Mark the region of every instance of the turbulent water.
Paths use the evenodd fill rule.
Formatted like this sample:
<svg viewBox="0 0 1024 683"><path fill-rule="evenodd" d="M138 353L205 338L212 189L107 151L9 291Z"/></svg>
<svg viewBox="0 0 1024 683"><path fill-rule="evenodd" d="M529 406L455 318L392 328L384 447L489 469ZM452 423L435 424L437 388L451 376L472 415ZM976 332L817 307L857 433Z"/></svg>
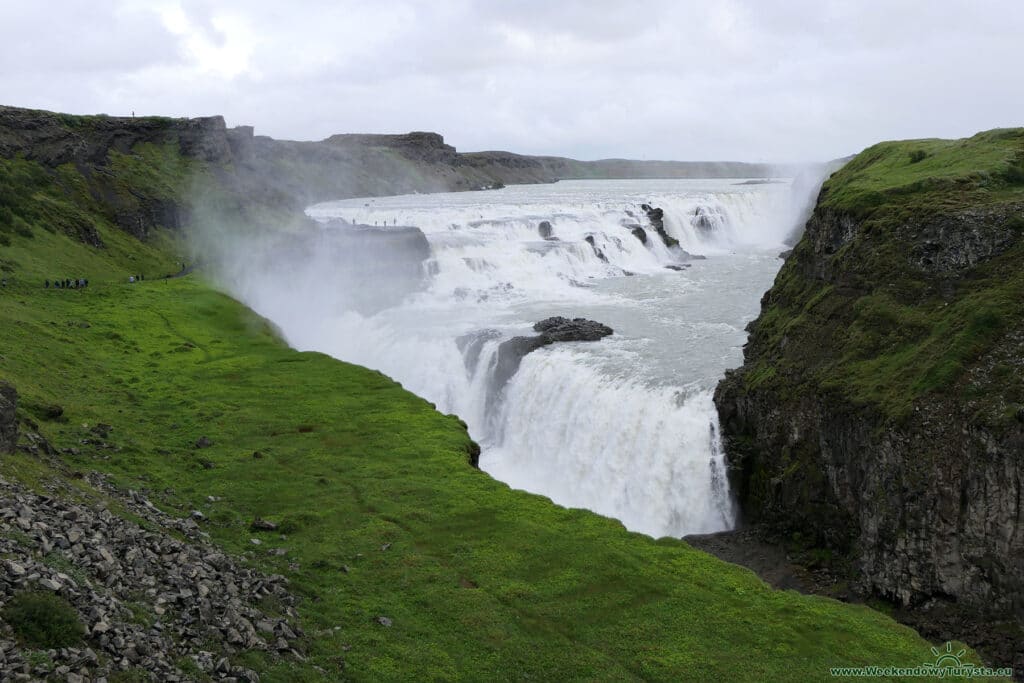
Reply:
<svg viewBox="0 0 1024 683"><path fill-rule="evenodd" d="M379 369L445 411L460 414L483 449L480 467L511 486L550 496L557 504L586 508L621 520L627 528L655 536L710 532L730 528L734 519L710 392L726 368L740 364L745 324L757 313L759 301L782 262L776 257L798 211L789 183L743 184L733 180L636 180L632 181L569 181L480 192L404 196L331 202L308 209L313 218L372 226L417 226L427 238L422 286L377 311L353 311L342 287L325 286L338 262L323 249L297 265L285 285L276 271L253 277L236 270L229 284L242 299L279 325L292 345ZM517 372L502 386L495 386L494 371L497 345L515 335L533 335L532 323L553 315L590 318L614 327L615 334L597 342L556 343L525 355ZM664 210L666 231L688 252L708 257L693 261L664 245L640 207L644 202ZM359 283L360 293L374 293L387 272ZM539 222L550 221L553 240L540 237ZM646 229L646 246L630 230L636 223ZM348 225L335 221L328 230L352 230ZM688 266L680 272L665 268L685 261Z"/></svg>

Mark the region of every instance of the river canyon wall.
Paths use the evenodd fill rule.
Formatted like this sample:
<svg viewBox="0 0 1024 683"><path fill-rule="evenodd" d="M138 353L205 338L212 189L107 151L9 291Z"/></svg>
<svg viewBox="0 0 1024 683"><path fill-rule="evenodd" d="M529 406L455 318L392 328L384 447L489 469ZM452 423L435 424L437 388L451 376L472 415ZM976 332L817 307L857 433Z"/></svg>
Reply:
<svg viewBox="0 0 1024 683"><path fill-rule="evenodd" d="M849 563L846 575L861 595L881 597L904 609L949 613L983 621L1009 619L1001 657L1022 664L1020 626L1024 610L1024 276L1024 129L985 132L967 140L884 143L865 150L825 183L804 234L763 299L760 317L751 323L742 367L728 374L716 391L733 483L746 524L763 527L795 548L818 548Z"/></svg>

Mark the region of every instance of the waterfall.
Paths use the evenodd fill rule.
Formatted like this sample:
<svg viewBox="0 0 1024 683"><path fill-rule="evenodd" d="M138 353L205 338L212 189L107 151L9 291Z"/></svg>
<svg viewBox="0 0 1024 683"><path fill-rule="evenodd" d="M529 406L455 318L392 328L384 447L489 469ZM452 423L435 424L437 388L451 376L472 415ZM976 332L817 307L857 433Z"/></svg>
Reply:
<svg viewBox="0 0 1024 683"><path fill-rule="evenodd" d="M253 258L251 247L233 245L231 252L248 254L225 268L224 280L233 293L278 325L291 345L381 370L447 412L460 414L483 447L480 468L515 487L546 495L560 505L587 508L622 521L627 528L654 536L712 532L732 527L734 516L711 392L724 369L739 363L745 323L756 314L758 301L781 262L773 257L790 227L781 221L788 205L787 185L736 186L727 181L581 181L482 192L407 196L333 202L309 208L309 215L326 222L311 246L270 249ZM527 354L511 378L496 379L498 345L512 337L533 335L532 323L549 315L584 316L612 325L617 333L598 342L555 343ZM375 226L388 235L386 268L376 264L380 256L352 241L353 225ZM670 248L658 235L641 204L662 208L665 232L680 243ZM388 290L382 304L357 306L345 302L371 300L377 290ZM403 240L394 240L395 226L408 226Z"/></svg>

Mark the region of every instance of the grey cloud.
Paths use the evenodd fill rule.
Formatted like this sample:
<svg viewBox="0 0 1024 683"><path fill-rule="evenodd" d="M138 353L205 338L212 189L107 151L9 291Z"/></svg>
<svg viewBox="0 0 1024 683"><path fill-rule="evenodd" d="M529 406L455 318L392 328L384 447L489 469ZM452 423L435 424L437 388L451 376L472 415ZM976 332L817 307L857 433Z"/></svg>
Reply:
<svg viewBox="0 0 1024 683"><path fill-rule="evenodd" d="M461 149L503 149L589 158L611 156L696 159L805 160L843 156L885 137L958 136L1000 125L1021 125L1024 85L1014 71L1024 30L1024 4L1016 0L852 2L723 0L711 3L664 0L514 0L507 2L452 0L370 2L313 0L293 5L268 0L164 1L157 3L68 3L0 9L0 22L15 27L0 48L0 88L6 103L76 111L141 112L180 115L224 113L231 123L248 123L273 136L314 140L341 131L436 130ZM177 34L162 23L161 7L177 6L189 29ZM238 62L230 69L215 69L221 58Z"/></svg>

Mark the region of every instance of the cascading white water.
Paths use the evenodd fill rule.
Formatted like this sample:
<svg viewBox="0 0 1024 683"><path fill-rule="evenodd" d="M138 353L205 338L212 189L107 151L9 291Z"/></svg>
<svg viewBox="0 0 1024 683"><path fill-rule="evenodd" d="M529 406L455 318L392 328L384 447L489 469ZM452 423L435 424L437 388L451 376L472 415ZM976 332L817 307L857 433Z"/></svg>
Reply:
<svg viewBox="0 0 1024 683"><path fill-rule="evenodd" d="M461 415L484 450L480 467L510 485L543 494L564 505L587 508L621 520L628 528L655 536L710 532L731 527L733 517L711 392L724 369L739 363L745 323L756 314L758 301L779 266L778 246L788 230L788 185L739 185L732 181L576 181L483 192L408 196L335 202L310 207L310 216L367 225L414 226L423 231L429 245L424 287L397 304L367 313L344 309L344 292L329 292L331 262L320 254L300 263L276 261L256 273L236 262L225 279L239 297L280 326L290 343L384 371L443 410ZM554 315L592 318L614 327L615 334L598 342L559 343L528 353L511 379L496 391L494 372L498 345L516 335L532 335L533 322ZM664 267L680 264L685 254L665 246L640 206L646 203L664 210L664 228L688 253L708 255L677 273ZM543 239L537 227L548 220L554 239ZM647 234L645 245L634 231L638 226ZM359 285L371 290L379 284L369 280Z"/></svg>
<svg viewBox="0 0 1024 683"><path fill-rule="evenodd" d="M654 387L607 375L569 350L555 349L548 353L526 356L501 408L495 446L487 452L486 467L491 474L517 488L541 491L566 506L584 507L619 519L630 529L654 535L712 532L728 528L734 518L726 489L715 490L713 479L724 468L711 431L715 418L709 390L678 394L670 386ZM538 472L547 475L539 482Z"/></svg>

